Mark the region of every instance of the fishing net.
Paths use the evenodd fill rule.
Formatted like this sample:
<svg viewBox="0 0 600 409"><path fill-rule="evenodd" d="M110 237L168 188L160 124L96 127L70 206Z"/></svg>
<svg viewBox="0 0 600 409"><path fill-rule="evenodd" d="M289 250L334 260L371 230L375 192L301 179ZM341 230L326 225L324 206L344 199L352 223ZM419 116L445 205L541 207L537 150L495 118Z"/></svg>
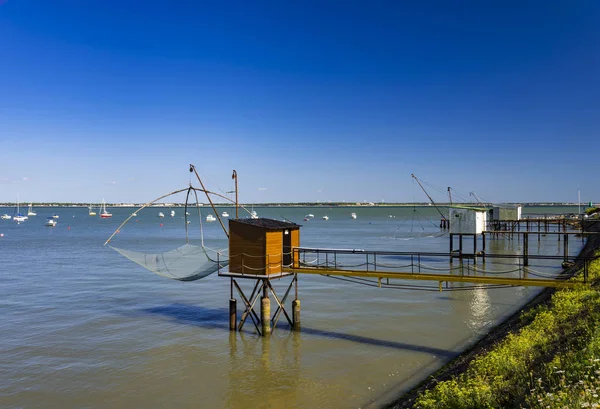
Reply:
<svg viewBox="0 0 600 409"><path fill-rule="evenodd" d="M114 250L134 262L154 273L166 278L182 281L192 281L201 279L228 265L228 249L217 251L203 246L199 246L188 244L182 246L170 251L159 253L145 253L127 250L110 246Z"/></svg>
<svg viewBox="0 0 600 409"><path fill-rule="evenodd" d="M158 275L167 278L182 281L192 281L201 279L208 276L229 264L228 249L215 250L204 245L204 236L200 209L196 191L208 192L204 189L193 188L190 184L190 187L172 192L144 205L133 214L168 196L187 191L185 203L185 244L172 250L159 253L147 253L108 246L130 260ZM201 246L189 244L188 227L188 204L191 193L195 196L197 213L200 228ZM129 216L110 237L104 245L108 244L115 235L133 216Z"/></svg>

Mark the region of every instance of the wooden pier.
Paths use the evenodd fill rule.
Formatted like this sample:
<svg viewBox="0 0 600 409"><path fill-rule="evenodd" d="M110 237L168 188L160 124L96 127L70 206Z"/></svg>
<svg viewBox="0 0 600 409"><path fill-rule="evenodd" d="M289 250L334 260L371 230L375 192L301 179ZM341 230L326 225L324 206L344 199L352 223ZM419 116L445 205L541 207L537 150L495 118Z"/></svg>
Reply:
<svg viewBox="0 0 600 409"><path fill-rule="evenodd" d="M482 249L477 249L478 237L473 234L473 253L468 253L463 247L463 234L450 234L450 253L369 251L361 249L325 249L300 247L300 225L268 219L239 219L230 221L230 258L229 271L219 271L219 276L230 278L229 326L232 331L241 331L249 317L257 333L264 336L269 335L283 316L292 330L300 330L300 301L298 291L298 277L302 274L323 275L356 280L352 282L385 288L411 288L410 282L433 282L438 286L426 286L430 291L445 291L453 283L465 283L492 288L515 286L528 286L570 288L588 282L588 264L595 257L577 257L578 265L569 260L569 237L575 235L588 236L596 232L551 231L545 232L495 230L482 234ZM536 255L529 252L529 235L539 234L563 237L563 255ZM487 254L485 250L486 236L492 234L495 240L509 233L523 239L522 254ZM536 271L530 267L531 260L555 260L566 269L561 274L553 276ZM511 269L504 271L486 269L486 259L503 259ZM274 280L290 280L280 292L281 296L276 292L273 284ZM243 303L243 313L237 321L237 295ZM584 280L567 281L580 270ZM244 291L242 283L251 283L251 289ZM271 298L276 304L275 312L271 314ZM459 240L458 250L453 247L457 235ZM286 307L291 297L291 312ZM457 266L452 263L456 258L459 262Z"/></svg>

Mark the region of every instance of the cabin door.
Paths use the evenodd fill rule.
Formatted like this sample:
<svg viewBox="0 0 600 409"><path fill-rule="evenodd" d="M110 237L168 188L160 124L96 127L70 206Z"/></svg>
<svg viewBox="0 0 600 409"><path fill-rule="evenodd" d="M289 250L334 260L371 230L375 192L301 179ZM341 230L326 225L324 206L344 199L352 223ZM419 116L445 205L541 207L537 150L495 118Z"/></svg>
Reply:
<svg viewBox="0 0 600 409"><path fill-rule="evenodd" d="M283 232L283 267L290 266L292 262L292 258L291 233L288 229Z"/></svg>

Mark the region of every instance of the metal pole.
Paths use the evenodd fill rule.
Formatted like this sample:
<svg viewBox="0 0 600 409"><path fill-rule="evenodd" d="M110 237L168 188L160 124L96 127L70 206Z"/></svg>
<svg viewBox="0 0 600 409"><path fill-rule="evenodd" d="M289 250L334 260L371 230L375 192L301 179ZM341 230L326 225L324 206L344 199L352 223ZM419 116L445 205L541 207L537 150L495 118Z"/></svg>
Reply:
<svg viewBox="0 0 600 409"><path fill-rule="evenodd" d="M240 218L239 217L239 210L238 191L238 181L237 174L236 170L233 170L232 178L234 179L235 183L235 197L236 215L236 219Z"/></svg>

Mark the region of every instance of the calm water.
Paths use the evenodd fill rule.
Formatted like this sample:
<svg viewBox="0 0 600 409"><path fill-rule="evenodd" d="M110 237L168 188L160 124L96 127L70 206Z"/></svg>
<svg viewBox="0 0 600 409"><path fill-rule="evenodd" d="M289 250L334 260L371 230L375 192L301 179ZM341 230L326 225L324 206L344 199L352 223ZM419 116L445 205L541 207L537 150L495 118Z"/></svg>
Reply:
<svg viewBox="0 0 600 409"><path fill-rule="evenodd" d="M500 319L516 310L539 290L529 288L436 292L371 288L320 276L302 276L299 280L303 330L300 334L279 326L269 340L255 335L250 321L241 334L228 332L229 281L215 275L192 283L173 282L150 273L102 245L132 209L112 209L113 219L91 218L83 208L37 208L38 215L20 225L0 219L0 334L0 407L47 408L197 407L216 408L355 408L384 403L473 343ZM351 248L403 251L448 251L448 236L436 237L438 217L433 208L418 208L418 216L414 208L274 208L255 208L261 217L286 218L301 223L301 244L308 247ZM128 248L172 249L183 243L183 209L177 209L177 217L156 218L159 209L145 209L113 239L116 246ZM562 245L549 235L539 243L532 241L532 252L561 255ZM206 224L205 237L211 248L227 245L218 223ZM492 242L493 251L519 252L519 242ZM576 208L528 208L529 213L573 212ZM548 273L558 273L558 267L534 261L532 268ZM46 217L55 212L61 215L56 228L44 227ZM571 253L578 253L581 242L571 242ZM507 264L487 265L491 269L506 270ZM312 221L301 221L307 212L316 215ZM351 211L358 213L356 221L348 218ZM0 208L0 212L12 214L14 210ZM279 291L287 282L277 282ZM327 213L329 221L320 219Z"/></svg>

